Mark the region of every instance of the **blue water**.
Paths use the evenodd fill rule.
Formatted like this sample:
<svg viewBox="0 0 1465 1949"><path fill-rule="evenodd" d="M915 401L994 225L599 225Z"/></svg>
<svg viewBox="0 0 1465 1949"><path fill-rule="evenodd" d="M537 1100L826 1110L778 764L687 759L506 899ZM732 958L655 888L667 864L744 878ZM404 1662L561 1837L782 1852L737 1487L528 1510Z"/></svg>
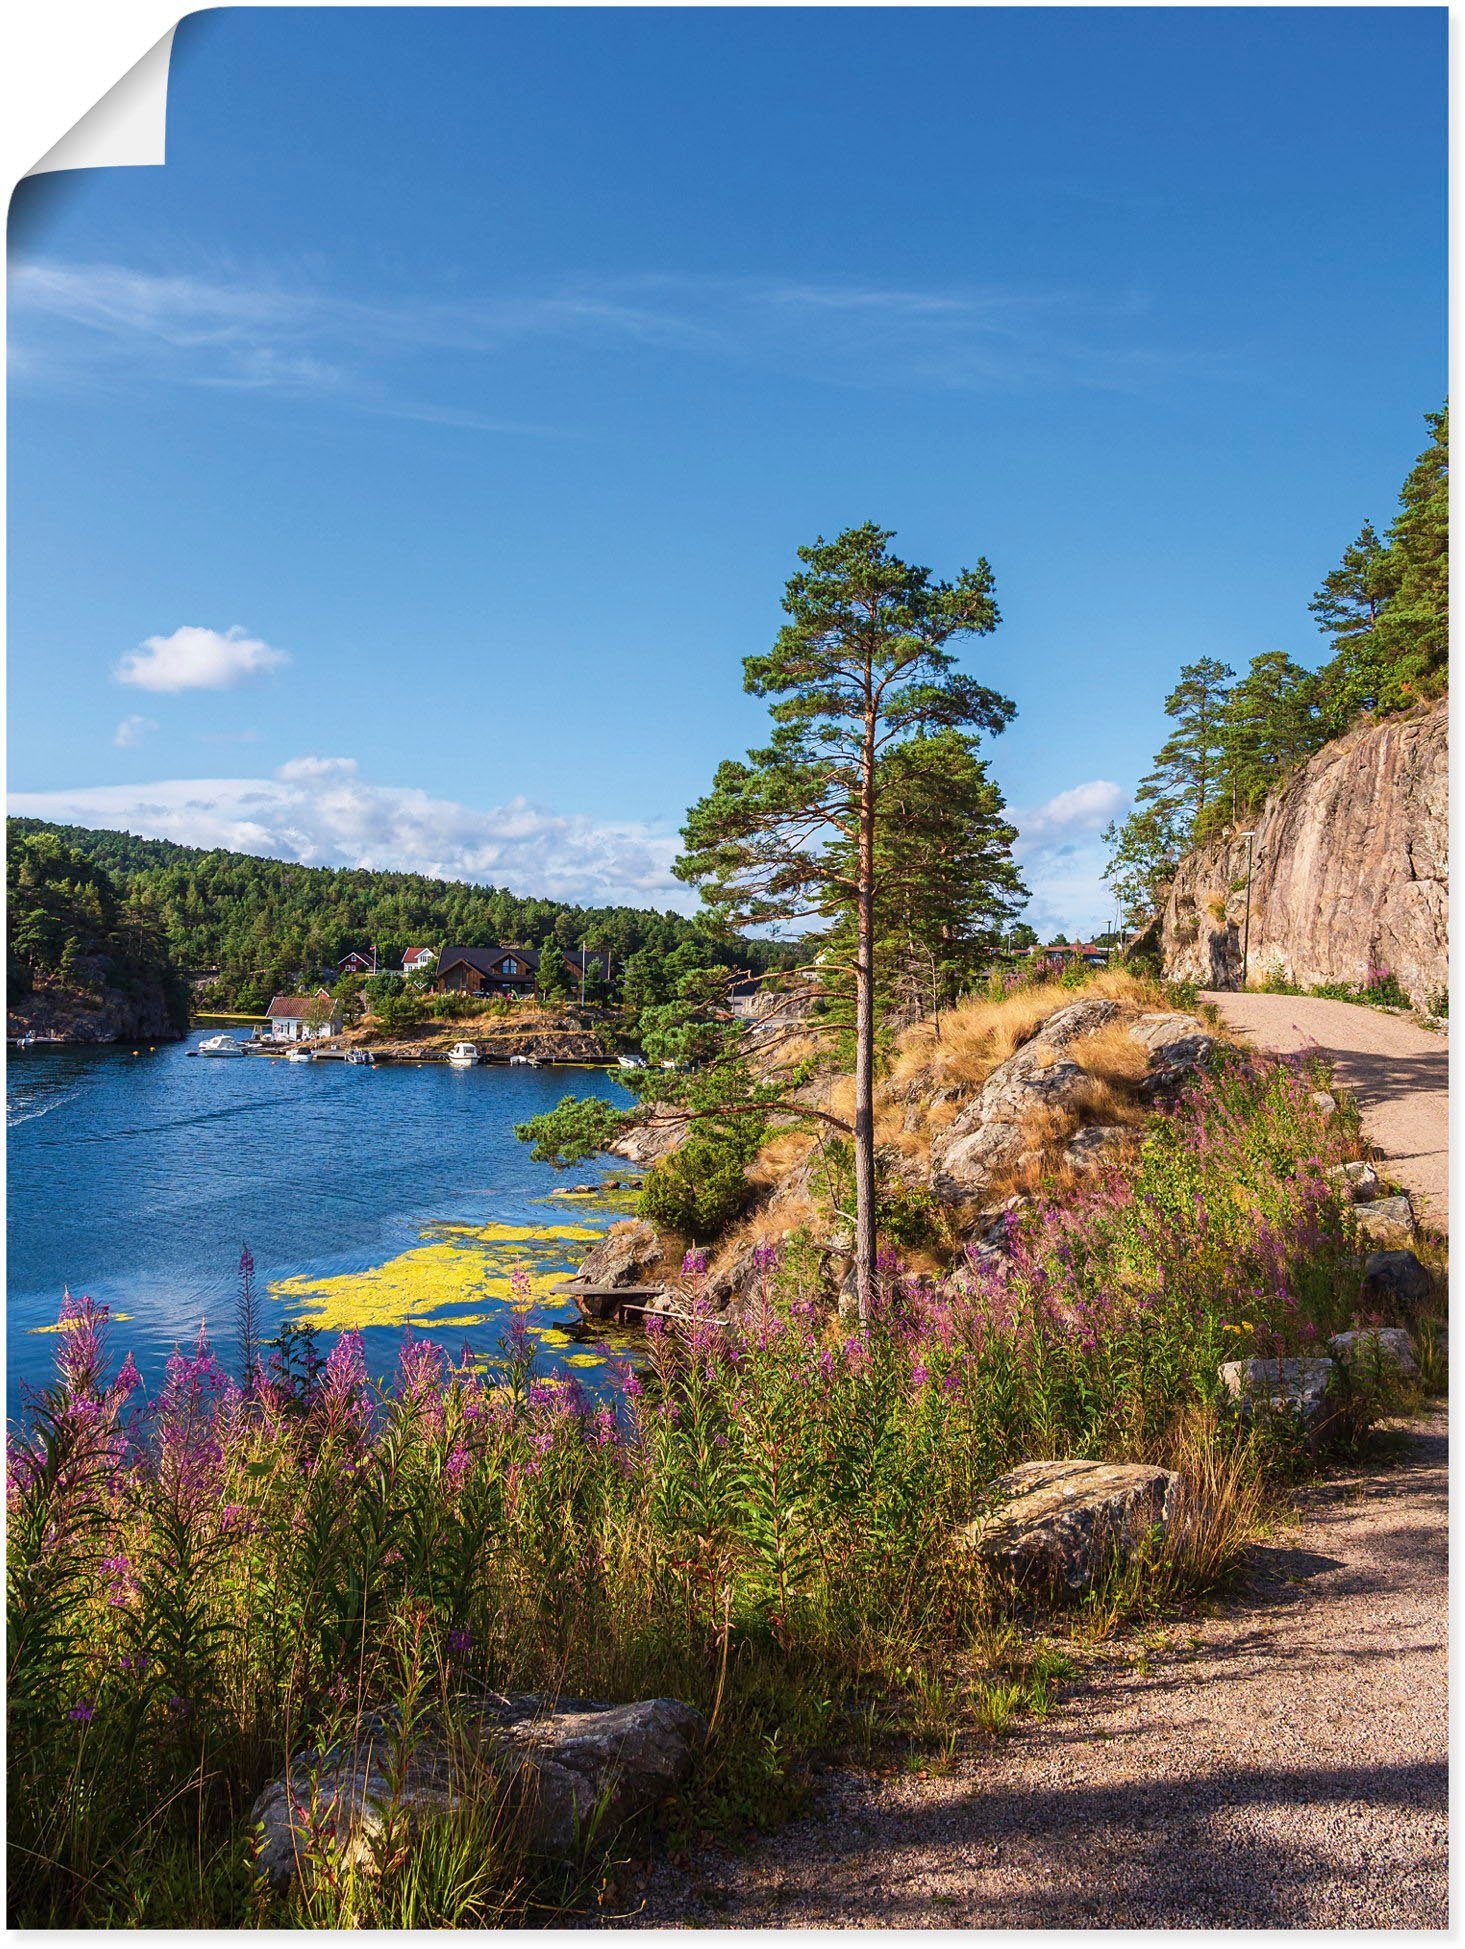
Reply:
<svg viewBox="0 0 1465 1949"><path fill-rule="evenodd" d="M629 1100L618 1082L603 1071L496 1066L288 1064L278 1059L191 1059L186 1051L218 1029L199 1029L186 1041L135 1054L128 1047L13 1051L8 1064L8 1408L14 1412L20 1380L43 1381L50 1373L57 1336L34 1330L54 1321L66 1285L130 1316L111 1330L115 1355L131 1349L150 1386L176 1343L191 1343L202 1318L221 1356L233 1353L239 1250L249 1243L261 1293L282 1277L362 1272L421 1245L424 1229L439 1226L606 1224L608 1215L545 1200L567 1177L531 1160L512 1126L573 1092ZM389 1365L401 1332L375 1325L366 1334L373 1372ZM496 1343L504 1310L495 1302L493 1325L443 1338L446 1345ZM272 1334L291 1310L289 1301L265 1297L265 1329ZM593 1165L568 1174L576 1182L599 1177ZM566 1266L585 1248L557 1247ZM432 1334L430 1317L413 1330Z"/></svg>

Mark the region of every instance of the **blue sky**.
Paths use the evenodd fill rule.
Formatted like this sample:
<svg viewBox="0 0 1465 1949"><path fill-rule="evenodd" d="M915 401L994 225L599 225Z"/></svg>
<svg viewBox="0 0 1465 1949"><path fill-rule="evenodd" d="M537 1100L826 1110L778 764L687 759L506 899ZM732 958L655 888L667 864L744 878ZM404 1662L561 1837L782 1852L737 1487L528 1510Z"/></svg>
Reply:
<svg viewBox="0 0 1465 1949"><path fill-rule="evenodd" d="M1020 823L1037 924L1085 932L1108 919L1096 831L1124 803L1162 735L1161 701L1182 661L1321 651L1306 601L1367 514L1383 524L1445 386L1444 9L237 10L187 19L175 40L166 167L70 172L24 184L11 211L10 791L12 808L329 863L411 866L577 898L684 904L667 871L683 809L765 721L741 687L740 659L770 642L797 544L870 517L897 531L899 551L947 575L985 553L1005 620L966 660L1020 706L990 756Z"/></svg>

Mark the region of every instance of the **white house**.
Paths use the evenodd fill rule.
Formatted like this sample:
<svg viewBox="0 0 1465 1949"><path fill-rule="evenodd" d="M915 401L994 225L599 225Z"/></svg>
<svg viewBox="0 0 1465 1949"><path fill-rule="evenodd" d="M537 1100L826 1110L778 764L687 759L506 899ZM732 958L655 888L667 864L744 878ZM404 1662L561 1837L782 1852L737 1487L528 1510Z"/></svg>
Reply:
<svg viewBox="0 0 1465 1949"><path fill-rule="evenodd" d="M325 988L319 988L315 996L274 996L266 1012L270 1040L277 1042L297 1042L340 1034L343 1025L339 1008ZM329 1012L325 1020L317 1024L308 1023L305 1016L318 1003L324 1003Z"/></svg>
<svg viewBox="0 0 1465 1949"><path fill-rule="evenodd" d="M438 958L436 950L429 947L413 947L404 952L401 972L404 978L416 975L431 975Z"/></svg>

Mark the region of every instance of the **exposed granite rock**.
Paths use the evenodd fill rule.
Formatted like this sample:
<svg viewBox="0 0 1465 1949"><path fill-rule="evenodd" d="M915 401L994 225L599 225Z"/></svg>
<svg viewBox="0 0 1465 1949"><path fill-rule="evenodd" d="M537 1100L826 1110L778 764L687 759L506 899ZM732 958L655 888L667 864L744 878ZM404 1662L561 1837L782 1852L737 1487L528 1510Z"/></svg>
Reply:
<svg viewBox="0 0 1465 1949"><path fill-rule="evenodd" d="M1331 1092L1319 1089L1310 1093L1310 1100L1312 1107L1324 1116L1330 1116L1337 1112L1338 1106L1337 1099Z"/></svg>
<svg viewBox="0 0 1465 1949"><path fill-rule="evenodd" d="M1253 978L1275 969L1303 987L1333 981L1364 984L1371 967L1388 969L1418 1006L1448 987L1447 699L1355 730L1322 749L1268 800L1254 831L1249 970ZM1167 974L1216 989L1240 986L1247 844L1234 834L1193 851L1182 863L1158 920L1157 944Z"/></svg>
<svg viewBox="0 0 1465 1949"><path fill-rule="evenodd" d="M647 1168L679 1147L685 1140L689 1127L687 1123L662 1123L637 1124L611 1142L608 1148L611 1153L625 1158L643 1168Z"/></svg>
<svg viewBox="0 0 1465 1949"><path fill-rule="evenodd" d="M1151 1052L1151 1070L1140 1086L1140 1098L1151 1103L1174 1096L1196 1070L1208 1061L1215 1046L1215 1039L1196 1017L1180 1012L1160 1012L1143 1015L1130 1028L1130 1036Z"/></svg>
<svg viewBox="0 0 1465 1949"><path fill-rule="evenodd" d="M450 1729L438 1711L418 1720L410 1746L403 1747L401 1716L394 1710L365 1715L349 1737L295 1756L284 1775L264 1788L254 1804L250 1825L261 1829L258 1866L276 1887L286 1885L297 1871L299 1857L327 1855L335 1861L369 1867L389 1817L409 1841L427 1822L451 1811L476 1790L506 1793L530 1852L558 1859L574 1858L592 1826L603 1839L666 1796L686 1777L707 1730L699 1711L666 1697L617 1706L568 1698L551 1704L534 1694L457 1701Z"/></svg>
<svg viewBox="0 0 1465 1949"><path fill-rule="evenodd" d="M1402 1310L1412 1312L1427 1304L1432 1294L1434 1284L1428 1271L1413 1250L1377 1250L1365 1260L1360 1287L1360 1306L1367 1311Z"/></svg>
<svg viewBox="0 0 1465 1949"><path fill-rule="evenodd" d="M645 1220L623 1220L609 1228L600 1241L594 1245L575 1271L574 1278L592 1286L629 1287L654 1283L664 1257L662 1242L655 1228Z"/></svg>
<svg viewBox="0 0 1465 1949"><path fill-rule="evenodd" d="M1251 1410L1263 1405L1274 1411L1296 1414L1306 1425L1314 1426L1326 1417L1330 1404L1328 1399L1337 1373L1334 1360L1319 1355L1293 1358L1253 1358L1224 1363L1218 1373L1227 1392Z"/></svg>
<svg viewBox="0 0 1465 1949"><path fill-rule="evenodd" d="M939 1197L950 1200L976 1196L996 1172L1017 1165L1029 1147L1024 1127L1035 1113L1073 1111L1091 1087L1091 1079L1078 1064L1061 1056L1065 1047L1111 1022L1121 1011L1118 1003L1103 999L1078 1002L1058 1011L1041 1025L1036 1034L993 1072L945 1132L932 1142L932 1183Z"/></svg>
<svg viewBox="0 0 1465 1949"><path fill-rule="evenodd" d="M1408 1378L1417 1377L1418 1369L1413 1340L1406 1330L1398 1327L1384 1327L1349 1331L1335 1335L1329 1342L1333 1355L1345 1366L1359 1365L1364 1371L1389 1368Z"/></svg>
<svg viewBox="0 0 1465 1949"><path fill-rule="evenodd" d="M1081 1591L1091 1585L1102 1569L1122 1561L1141 1538L1173 1521L1179 1498L1180 1478L1171 1471L1148 1465L1061 1460L1025 1463L993 1483L986 1509L957 1533L959 1543L1022 1585Z"/></svg>
<svg viewBox="0 0 1465 1949"><path fill-rule="evenodd" d="M1112 1161L1124 1144L1126 1133L1121 1125L1096 1125L1082 1127L1066 1145L1064 1154L1069 1164L1077 1171L1085 1173L1097 1170Z"/></svg>
<svg viewBox="0 0 1465 1949"><path fill-rule="evenodd" d="M1367 1242L1380 1249L1408 1248L1417 1235L1417 1227L1410 1198L1403 1193L1359 1205L1355 1211L1355 1219L1360 1233Z"/></svg>

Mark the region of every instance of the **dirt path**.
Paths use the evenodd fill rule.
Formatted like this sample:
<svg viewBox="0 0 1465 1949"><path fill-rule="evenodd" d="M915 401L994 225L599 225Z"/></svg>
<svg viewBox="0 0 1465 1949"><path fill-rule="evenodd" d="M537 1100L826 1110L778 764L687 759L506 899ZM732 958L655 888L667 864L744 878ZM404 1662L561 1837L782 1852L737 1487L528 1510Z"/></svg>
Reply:
<svg viewBox="0 0 1465 1949"><path fill-rule="evenodd" d="M1443 1232L1448 1226L1448 1047L1445 1037L1379 1010L1333 1000L1257 993L1209 992L1202 998L1216 1005L1227 1022L1276 1054L1290 1054L1312 1044L1332 1063L1338 1082L1357 1098L1367 1134L1391 1162L1393 1175L1412 1193L1420 1220Z"/></svg>
<svg viewBox="0 0 1465 1949"><path fill-rule="evenodd" d="M709 1852L652 1880L640 1924L757 1927L1168 1927L1445 1928L1447 1919L1446 1692L1446 1423L1442 1412L1417 1424L1404 1465L1372 1476L1335 1475L1308 1491L1303 1524L1256 1550L1253 1581L1217 1615L1187 1627L1146 1669L1114 1659L1083 1680L1045 1719L966 1759L945 1779L834 1777L812 1812L740 1860Z"/></svg>

